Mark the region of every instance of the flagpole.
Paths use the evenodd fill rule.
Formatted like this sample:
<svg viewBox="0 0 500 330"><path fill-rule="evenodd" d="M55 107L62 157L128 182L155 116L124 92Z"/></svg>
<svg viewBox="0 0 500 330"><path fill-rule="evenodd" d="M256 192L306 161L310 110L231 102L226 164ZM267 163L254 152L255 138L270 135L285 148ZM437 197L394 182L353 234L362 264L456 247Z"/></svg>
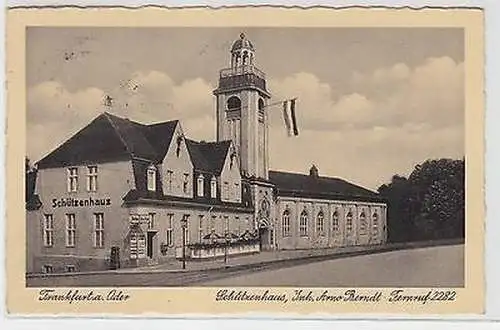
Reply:
<svg viewBox="0 0 500 330"><path fill-rule="evenodd" d="M287 99L279 101L274 102L264 106L263 108L266 108L278 105L282 105L283 103L283 102L287 101L296 100L298 99L298 97L294 97L296 98Z"/></svg>

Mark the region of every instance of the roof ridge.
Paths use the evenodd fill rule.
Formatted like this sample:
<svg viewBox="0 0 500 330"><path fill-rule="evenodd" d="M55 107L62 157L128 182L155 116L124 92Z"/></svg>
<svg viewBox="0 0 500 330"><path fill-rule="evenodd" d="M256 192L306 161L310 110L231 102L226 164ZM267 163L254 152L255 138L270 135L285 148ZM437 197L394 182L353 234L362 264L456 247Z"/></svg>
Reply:
<svg viewBox="0 0 500 330"><path fill-rule="evenodd" d="M119 117L109 113L110 112L104 112L104 114L106 118L109 122L110 124L113 128L116 134L125 147L127 151L132 157L134 156L132 151L131 151L130 147L126 142L122 135L119 131L112 119L111 117L114 117L122 119L124 118Z"/></svg>
<svg viewBox="0 0 500 330"><path fill-rule="evenodd" d="M178 118L173 120L164 121L150 124L141 124L147 127L151 127L159 125L172 123L179 122Z"/></svg>

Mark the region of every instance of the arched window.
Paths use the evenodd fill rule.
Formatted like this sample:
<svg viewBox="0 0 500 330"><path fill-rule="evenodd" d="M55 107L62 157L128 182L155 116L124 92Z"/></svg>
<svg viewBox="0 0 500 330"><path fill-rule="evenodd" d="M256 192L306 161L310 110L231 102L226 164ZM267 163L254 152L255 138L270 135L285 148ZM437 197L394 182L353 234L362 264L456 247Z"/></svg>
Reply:
<svg viewBox="0 0 500 330"><path fill-rule="evenodd" d="M211 198L216 198L217 196L217 184L215 176L212 176L210 184Z"/></svg>
<svg viewBox="0 0 500 330"><path fill-rule="evenodd" d="M264 100L261 98L259 98L258 103L258 109L261 111L263 111L265 106Z"/></svg>
<svg viewBox="0 0 500 330"><path fill-rule="evenodd" d="M282 236L285 237L290 236L290 214L289 210L285 210L283 213L282 218Z"/></svg>
<svg viewBox="0 0 500 330"><path fill-rule="evenodd" d="M203 197L204 195L204 176L201 174L200 174L197 179L197 194L199 197Z"/></svg>
<svg viewBox="0 0 500 330"><path fill-rule="evenodd" d="M337 232L339 229L339 218L338 213L339 212L335 211L332 216L332 228L334 232Z"/></svg>
<svg viewBox="0 0 500 330"><path fill-rule="evenodd" d="M364 211L360 214L359 218L360 224L360 232L365 232L367 226L366 215Z"/></svg>
<svg viewBox="0 0 500 330"><path fill-rule="evenodd" d="M322 236L324 233L324 215L322 211L320 211L317 216L316 223L316 231L317 235L318 235Z"/></svg>
<svg viewBox="0 0 500 330"><path fill-rule="evenodd" d="M229 110L236 110L241 108L241 100L236 96L232 96L228 99L227 104L228 111Z"/></svg>
<svg viewBox="0 0 500 330"><path fill-rule="evenodd" d="M150 165L147 170L147 189L150 191L156 191L156 168L154 165Z"/></svg>
<svg viewBox="0 0 500 330"><path fill-rule="evenodd" d="M348 231L352 231L353 227L353 221L352 223L353 218L352 213L349 209L349 211L346 216L346 230Z"/></svg>
<svg viewBox="0 0 500 330"><path fill-rule="evenodd" d="M378 214L376 211L372 216L372 220L373 232L376 233L378 232Z"/></svg>
<svg viewBox="0 0 500 330"><path fill-rule="evenodd" d="M304 210L303 210L300 215L299 224L299 235L302 236L307 236L308 234L308 216L306 211Z"/></svg>

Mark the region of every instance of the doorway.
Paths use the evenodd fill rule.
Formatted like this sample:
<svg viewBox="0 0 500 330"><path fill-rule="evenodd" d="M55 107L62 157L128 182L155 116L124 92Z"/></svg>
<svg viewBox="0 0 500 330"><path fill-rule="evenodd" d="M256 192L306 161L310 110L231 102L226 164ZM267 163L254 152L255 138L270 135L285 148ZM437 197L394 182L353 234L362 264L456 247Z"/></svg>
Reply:
<svg viewBox="0 0 500 330"><path fill-rule="evenodd" d="M263 227L259 228L260 247L261 252L262 251L268 250L270 249L269 238L269 229L267 228L261 228Z"/></svg>
<svg viewBox="0 0 500 330"><path fill-rule="evenodd" d="M154 237L156 234L156 232L148 231L147 234L147 240L146 244L147 256L152 259L154 255Z"/></svg>

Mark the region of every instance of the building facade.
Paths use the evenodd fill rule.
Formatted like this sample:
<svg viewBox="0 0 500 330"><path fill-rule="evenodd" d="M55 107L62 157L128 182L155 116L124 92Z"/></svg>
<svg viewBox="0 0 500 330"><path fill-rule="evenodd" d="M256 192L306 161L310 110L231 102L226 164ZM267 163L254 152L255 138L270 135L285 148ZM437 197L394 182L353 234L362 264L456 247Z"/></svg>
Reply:
<svg viewBox="0 0 500 330"><path fill-rule="evenodd" d="M179 120L152 124L142 124L104 112L60 146L38 162L35 175L31 174L32 187L27 192L27 272L67 272L139 266L182 258L205 258L231 254L252 253L272 249L308 249L384 243L386 238L386 204L376 193L340 179L320 176L316 167L312 167L309 174L269 171L269 125L268 112L271 96L267 89L265 74L255 66L255 48L243 34L233 44L230 53L230 67L220 71L219 84L213 93L216 99L217 141L211 142L194 141L185 137Z"/></svg>

